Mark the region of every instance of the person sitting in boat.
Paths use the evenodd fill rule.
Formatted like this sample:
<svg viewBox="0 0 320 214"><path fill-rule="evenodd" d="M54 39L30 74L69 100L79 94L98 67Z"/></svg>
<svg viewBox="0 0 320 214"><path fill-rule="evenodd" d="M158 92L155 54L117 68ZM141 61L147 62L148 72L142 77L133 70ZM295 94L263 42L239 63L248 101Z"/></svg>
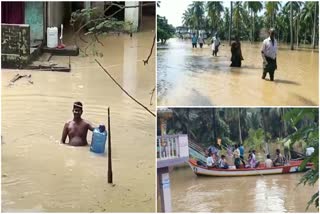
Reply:
<svg viewBox="0 0 320 214"><path fill-rule="evenodd" d="M276 156L273 161L273 165L276 166L283 166L285 162L284 156L280 153L280 149L276 149Z"/></svg>
<svg viewBox="0 0 320 214"><path fill-rule="evenodd" d="M73 119L65 123L63 130L61 141L62 144L66 144L65 143L67 136L69 139L68 145L75 146L84 146L88 145L87 140L87 134L88 130L93 131L94 129L92 125L88 122L81 118L81 116L83 112L83 106L81 102L74 102L72 111L74 116Z"/></svg>
<svg viewBox="0 0 320 214"><path fill-rule="evenodd" d="M207 163L206 163L208 168L213 168L214 166L214 161L212 156L209 152L209 155L207 157Z"/></svg>
<svg viewBox="0 0 320 214"><path fill-rule="evenodd" d="M234 159L234 163L237 169L241 168L240 167L240 151L237 144L235 145L235 149L233 153Z"/></svg>
<svg viewBox="0 0 320 214"><path fill-rule="evenodd" d="M257 151L253 150L252 150L251 157L252 155L250 162L249 161L250 167L251 168L256 168L256 163L257 165L256 158L255 152Z"/></svg>
<svg viewBox="0 0 320 214"><path fill-rule="evenodd" d="M273 163L270 157L270 153L269 155L268 153L267 158L265 161L265 168L271 168L273 165Z"/></svg>
<svg viewBox="0 0 320 214"><path fill-rule="evenodd" d="M219 161L219 168L225 169L229 169L227 168L229 167L227 162L225 158L225 155L221 155L221 159Z"/></svg>
<svg viewBox="0 0 320 214"><path fill-rule="evenodd" d="M244 167L246 168L250 168L251 167L250 163L252 158L252 152L250 149L249 152L246 166Z"/></svg>

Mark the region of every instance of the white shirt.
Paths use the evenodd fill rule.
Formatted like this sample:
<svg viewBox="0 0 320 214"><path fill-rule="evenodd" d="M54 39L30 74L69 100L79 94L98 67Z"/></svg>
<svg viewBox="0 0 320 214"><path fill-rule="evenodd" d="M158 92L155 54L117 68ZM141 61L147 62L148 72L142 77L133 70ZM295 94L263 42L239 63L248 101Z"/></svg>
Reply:
<svg viewBox="0 0 320 214"><path fill-rule="evenodd" d="M214 162L212 157L210 156L208 157L207 158L207 166L211 167L212 166Z"/></svg>
<svg viewBox="0 0 320 214"><path fill-rule="evenodd" d="M270 58L275 59L277 54L277 42L275 38L274 41L274 45L273 45L270 37L269 37L263 41L263 44L261 50L264 54L266 56Z"/></svg>
<svg viewBox="0 0 320 214"><path fill-rule="evenodd" d="M256 157L254 153L252 153L252 157L250 163L251 168L255 168L256 162Z"/></svg>
<svg viewBox="0 0 320 214"><path fill-rule="evenodd" d="M212 50L215 50L215 47L219 45L220 43L220 42L219 38L218 38L214 36L212 39L213 43L212 44Z"/></svg>
<svg viewBox="0 0 320 214"><path fill-rule="evenodd" d="M266 159L265 162L265 167L267 168L271 168L273 164L272 160L270 159Z"/></svg>
<svg viewBox="0 0 320 214"><path fill-rule="evenodd" d="M235 158L239 158L240 156L240 151L237 147L237 149L235 149L233 153L234 157Z"/></svg>

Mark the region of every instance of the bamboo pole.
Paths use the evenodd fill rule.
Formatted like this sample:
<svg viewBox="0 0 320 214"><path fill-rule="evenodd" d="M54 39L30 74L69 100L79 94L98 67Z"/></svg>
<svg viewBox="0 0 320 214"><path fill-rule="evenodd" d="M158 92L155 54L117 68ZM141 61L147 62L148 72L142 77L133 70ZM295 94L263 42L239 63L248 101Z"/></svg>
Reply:
<svg viewBox="0 0 320 214"><path fill-rule="evenodd" d="M108 183L111 183L112 185L113 181L112 164L111 151L111 136L110 119L110 109L108 106L108 135L109 133L108 140Z"/></svg>

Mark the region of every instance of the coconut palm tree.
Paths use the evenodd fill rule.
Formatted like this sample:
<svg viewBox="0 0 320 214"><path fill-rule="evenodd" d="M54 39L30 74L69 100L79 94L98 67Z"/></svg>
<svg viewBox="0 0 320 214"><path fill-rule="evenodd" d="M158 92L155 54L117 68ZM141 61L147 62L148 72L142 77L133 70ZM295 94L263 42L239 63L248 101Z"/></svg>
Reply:
<svg viewBox="0 0 320 214"><path fill-rule="evenodd" d="M290 42L291 50L294 50L293 39L293 3L291 0L290 5Z"/></svg>
<svg viewBox="0 0 320 214"><path fill-rule="evenodd" d="M234 21L236 29L236 35L239 36L240 26L242 19L241 14L242 6L242 2L238 1L236 2L235 2L233 14L234 18Z"/></svg>
<svg viewBox="0 0 320 214"><path fill-rule="evenodd" d="M264 133L265 149L267 154L269 154L269 148L267 142L267 121L266 121L268 117L269 111L271 109L264 108L259 109L261 110L261 116L263 127Z"/></svg>
<svg viewBox="0 0 320 214"><path fill-rule="evenodd" d="M287 2L284 6L284 8L286 11L290 11L290 42L291 50L295 49L294 48L294 34L295 32L297 42L297 46L298 46L299 40L299 24L300 12L300 8L302 4L302 2L297 2L289 1L291 2Z"/></svg>
<svg viewBox="0 0 320 214"><path fill-rule="evenodd" d="M208 1L206 5L206 9L208 13L209 18L210 18L212 30L211 33L212 35L214 30L216 33L218 30L219 23L221 19L221 14L224 10L223 5L221 1Z"/></svg>
<svg viewBox="0 0 320 214"><path fill-rule="evenodd" d="M192 18L192 12L190 8L188 8L183 14L182 19L183 25L189 28L189 27L193 27Z"/></svg>
<svg viewBox="0 0 320 214"><path fill-rule="evenodd" d="M290 17L289 10L291 10L284 7L283 7L278 14L276 21L277 28L277 33L279 41L281 40L284 42L288 42L288 36L290 36L290 24L289 26L290 21Z"/></svg>
<svg viewBox="0 0 320 214"><path fill-rule="evenodd" d="M244 7L245 5L246 9L247 7L251 16L252 21L251 28L252 26L251 37L251 41L255 41L255 18L257 13L263 9L263 6L262 2L258 1L251 1L249 2L245 2Z"/></svg>
<svg viewBox="0 0 320 214"><path fill-rule="evenodd" d="M226 7L225 6L223 14L222 23L223 29L220 31L222 32L221 36L225 39L227 40L229 35L230 18L230 14L229 9L230 8Z"/></svg>
<svg viewBox="0 0 320 214"><path fill-rule="evenodd" d="M238 121L239 135L239 141L242 146L243 143L242 136L241 123L241 119L240 114L241 116L241 108L239 108L237 109L238 113Z"/></svg>
<svg viewBox="0 0 320 214"><path fill-rule="evenodd" d="M276 15L280 8L281 7L281 3L277 1L269 1L265 3L266 14L269 19L269 26L270 28L273 27L275 28L276 19Z"/></svg>
<svg viewBox="0 0 320 214"><path fill-rule="evenodd" d="M250 29L251 28L247 25L250 25L250 19L249 14L245 9L243 2L239 1L238 1L234 3L233 18L234 19L233 24L234 22L236 32L234 33L238 36L243 36L244 33L245 35L245 36L250 38L250 34L248 29Z"/></svg>
<svg viewBox="0 0 320 214"><path fill-rule="evenodd" d="M193 4L188 5L191 11L191 15L193 22L193 24L196 30L197 30L197 34L199 34L199 31L202 26L204 19L204 2L199 1L195 1L191 3Z"/></svg>
<svg viewBox="0 0 320 214"><path fill-rule="evenodd" d="M230 20L229 25L229 45L231 45L231 36L232 30L231 32L232 26L232 21L233 7L233 3L234 2L230 1L230 18L229 22Z"/></svg>
<svg viewBox="0 0 320 214"><path fill-rule="evenodd" d="M301 18L304 26L310 26L312 27L312 31L311 29L308 29L312 35L312 47L315 49L316 42L315 44L316 38L316 32L318 21L317 22L318 12L317 10L318 6L318 2L306 2L301 12ZM305 38L307 34L307 33L305 30ZM312 26L309 24L312 23Z"/></svg>

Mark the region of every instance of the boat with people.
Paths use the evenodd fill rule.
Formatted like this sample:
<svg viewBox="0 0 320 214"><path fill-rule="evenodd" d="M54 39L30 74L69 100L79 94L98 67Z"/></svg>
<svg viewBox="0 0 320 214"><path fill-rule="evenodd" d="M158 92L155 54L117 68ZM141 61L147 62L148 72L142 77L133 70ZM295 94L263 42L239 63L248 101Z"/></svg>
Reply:
<svg viewBox="0 0 320 214"><path fill-rule="evenodd" d="M299 169L299 167L303 160L293 160L289 161L286 165L273 167L269 168L266 168L264 163L260 163L258 167L254 168L241 168L237 169L229 167L228 169L214 168L209 168L200 164L199 166L197 160L193 159L189 159L188 163L193 171L196 175L211 176L223 176L227 177L240 176L247 176L264 175L283 174L300 172L303 171ZM307 163L306 167L304 171L309 169L314 165L311 163Z"/></svg>

